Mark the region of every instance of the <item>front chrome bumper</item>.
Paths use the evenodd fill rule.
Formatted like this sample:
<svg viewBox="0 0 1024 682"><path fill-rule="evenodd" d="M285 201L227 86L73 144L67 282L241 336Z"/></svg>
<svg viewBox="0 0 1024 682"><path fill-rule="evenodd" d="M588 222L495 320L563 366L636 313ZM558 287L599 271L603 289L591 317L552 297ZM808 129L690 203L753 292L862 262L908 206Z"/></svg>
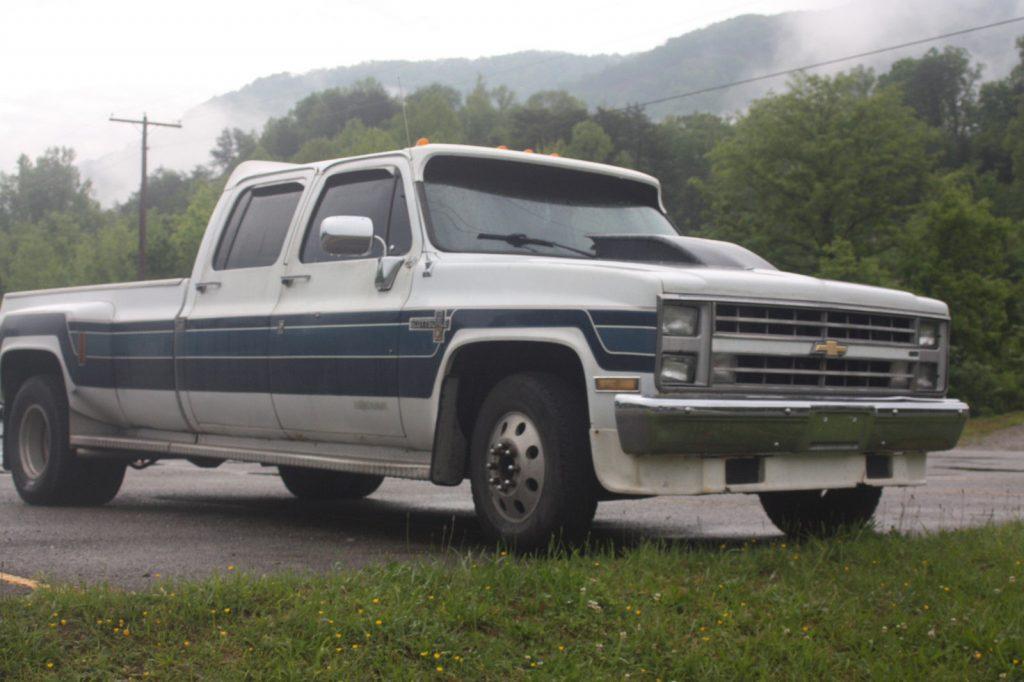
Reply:
<svg viewBox="0 0 1024 682"><path fill-rule="evenodd" d="M849 399L733 399L649 397L621 393L615 397L615 412L622 451L632 455L677 454L726 456L780 453L847 452L875 453L948 450L956 445L969 414L968 405L955 399L922 399L902 398L869 400Z"/></svg>

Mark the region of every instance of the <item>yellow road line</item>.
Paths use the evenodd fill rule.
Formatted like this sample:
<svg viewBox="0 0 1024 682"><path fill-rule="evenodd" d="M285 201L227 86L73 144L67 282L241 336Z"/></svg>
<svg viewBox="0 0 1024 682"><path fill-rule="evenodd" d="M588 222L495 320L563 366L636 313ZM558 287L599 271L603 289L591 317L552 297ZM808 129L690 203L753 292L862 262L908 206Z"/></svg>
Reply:
<svg viewBox="0 0 1024 682"><path fill-rule="evenodd" d="M0 572L0 582L4 582L10 584L35 590L45 586L45 584L26 578L21 577L6 573Z"/></svg>

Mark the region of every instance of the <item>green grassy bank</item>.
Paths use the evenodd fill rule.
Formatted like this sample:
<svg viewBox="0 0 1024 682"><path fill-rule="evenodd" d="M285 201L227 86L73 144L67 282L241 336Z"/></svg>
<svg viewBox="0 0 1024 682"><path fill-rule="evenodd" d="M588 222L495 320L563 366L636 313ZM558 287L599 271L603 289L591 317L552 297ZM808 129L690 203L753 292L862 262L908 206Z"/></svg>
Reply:
<svg viewBox="0 0 1024 682"><path fill-rule="evenodd" d="M916 537L864 533L827 542L657 546L522 559L498 553L435 564L392 565L320 576L241 576L225 565L224 574L202 582L168 582L148 592L130 593L111 588L58 586L0 600L0 679L242 679L250 676L301 679L525 678L537 674L578 679L654 679L779 677L836 679L899 678L959 679L964 677L1024 679L1024 523Z"/></svg>

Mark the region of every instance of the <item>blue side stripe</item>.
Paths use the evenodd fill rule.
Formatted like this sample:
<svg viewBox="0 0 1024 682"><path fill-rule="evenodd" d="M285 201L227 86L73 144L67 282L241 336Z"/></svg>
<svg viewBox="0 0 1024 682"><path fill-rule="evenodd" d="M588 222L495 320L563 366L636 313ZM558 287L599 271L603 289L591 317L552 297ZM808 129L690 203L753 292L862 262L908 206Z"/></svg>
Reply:
<svg viewBox="0 0 1024 682"><path fill-rule="evenodd" d="M450 312L451 327L440 346L434 342L431 330L409 329L410 317L433 317L435 310L412 310L277 317L257 316L187 321L188 329L175 333L173 320L107 324L67 322L61 314L6 316L0 336L38 333L44 328L58 337L74 382L85 386L249 392L269 392L271 383L281 393L430 397L445 349L460 329L564 327L580 329L600 367L613 371L653 372L656 337L656 314L652 311L545 309L458 309ZM88 361L79 366L76 351L79 334L85 334ZM278 320L285 323L285 334L277 333ZM174 361L169 358L177 354L177 378Z"/></svg>
<svg viewBox="0 0 1024 682"><path fill-rule="evenodd" d="M654 354L656 352L657 340L656 328L598 327L598 333L604 346L613 352Z"/></svg>

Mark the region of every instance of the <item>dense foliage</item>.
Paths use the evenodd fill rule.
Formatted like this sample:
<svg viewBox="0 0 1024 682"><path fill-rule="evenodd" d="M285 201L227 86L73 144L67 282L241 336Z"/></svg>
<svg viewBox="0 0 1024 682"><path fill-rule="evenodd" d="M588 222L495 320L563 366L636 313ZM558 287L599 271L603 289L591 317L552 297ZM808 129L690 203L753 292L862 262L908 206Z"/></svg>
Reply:
<svg viewBox="0 0 1024 682"><path fill-rule="evenodd" d="M985 413L1024 407L1024 39L1020 39L1020 63L1006 79L984 82L965 50L951 48L900 61L882 76L860 68L832 77L800 76L783 93L761 98L735 119L699 114L653 120L640 108L589 110L583 102L562 91L537 92L522 102L507 88L490 89L481 81L466 95L442 84L421 88L401 102L374 80L316 93L300 101L287 115L269 120L261 132L225 129L211 152L211 164L186 174L160 170L150 180L149 260L151 277L189 275L192 259L226 174L244 159L257 158L303 162L399 148L424 135L433 141L508 146L635 167L660 177L669 214L684 233L731 240L747 245L782 268L808 274L903 288L948 301L953 315L952 392ZM109 210L101 209L77 171L71 149L53 149L34 161L22 156L14 173L0 174L0 291L132 279L134 268L136 198Z"/></svg>

